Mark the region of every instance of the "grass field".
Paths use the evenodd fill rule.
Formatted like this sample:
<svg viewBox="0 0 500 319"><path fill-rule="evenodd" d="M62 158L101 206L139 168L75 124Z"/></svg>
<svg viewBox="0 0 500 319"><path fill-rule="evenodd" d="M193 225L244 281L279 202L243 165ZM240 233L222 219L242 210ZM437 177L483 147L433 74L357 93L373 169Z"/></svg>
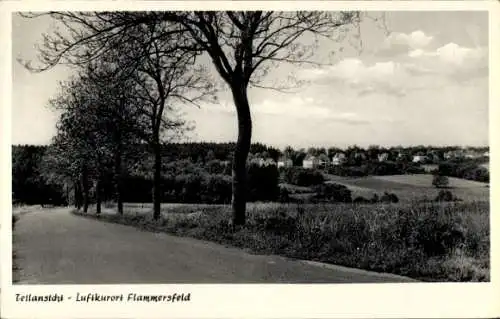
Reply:
<svg viewBox="0 0 500 319"><path fill-rule="evenodd" d="M367 198L371 198L375 194L379 195L384 192L388 192L396 194L401 201L408 202L423 199L434 199L440 191L432 185L432 175L428 174L417 174L415 175L401 175L379 176L373 176L354 178L331 175L326 175L327 181L345 185L353 192L353 198L360 196ZM489 201L489 191L488 184L450 177L449 179L451 192L460 199L470 202L477 201Z"/></svg>
<svg viewBox="0 0 500 319"><path fill-rule="evenodd" d="M100 220L133 225L144 229L203 239L242 248L258 253L271 254L397 274L427 281L489 281L489 206L487 202L462 202L456 203L362 204L300 204L252 203L248 205L247 224L243 227L235 228L230 225L231 209L226 205L162 204L162 217L157 221L152 220L152 204L126 204L124 216L117 216L111 204L104 210ZM88 217L95 217L91 211Z"/></svg>
<svg viewBox="0 0 500 319"><path fill-rule="evenodd" d="M417 187L433 187L432 185L433 175L429 174L409 174L407 175L400 175L378 176L373 177L384 181L394 182ZM454 188L483 188L487 187L488 183L474 181L451 177L448 177L449 183L449 187Z"/></svg>

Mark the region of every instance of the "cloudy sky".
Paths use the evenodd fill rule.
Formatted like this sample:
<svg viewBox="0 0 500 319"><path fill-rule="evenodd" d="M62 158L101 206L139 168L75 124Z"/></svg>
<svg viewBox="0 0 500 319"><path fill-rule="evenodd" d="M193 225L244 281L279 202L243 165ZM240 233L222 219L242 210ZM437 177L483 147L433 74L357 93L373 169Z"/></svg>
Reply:
<svg viewBox="0 0 500 319"><path fill-rule="evenodd" d="M254 122L254 140L280 147L291 145L295 147L361 145L450 145L488 145L488 15L481 12L388 12L386 16L387 33L372 22L366 22L361 27L361 41L351 45L326 42L318 49L320 53L336 53L334 59L324 60L330 65L321 67L281 67L272 74L273 79L283 78L292 73L299 79L307 82L298 92L285 94L263 89L252 89L249 94ZM48 99L57 92L58 82L70 74L63 66L40 74L32 74L17 63L13 63L12 142L41 144L49 142L55 131L56 114L46 107ZM221 92L219 104L185 108L186 117L197 126L191 134L191 140L230 141L236 139L236 116L229 94ZM33 46L41 41L41 32L51 30L50 20L44 19L27 21L13 17L13 57L34 58L36 51Z"/></svg>

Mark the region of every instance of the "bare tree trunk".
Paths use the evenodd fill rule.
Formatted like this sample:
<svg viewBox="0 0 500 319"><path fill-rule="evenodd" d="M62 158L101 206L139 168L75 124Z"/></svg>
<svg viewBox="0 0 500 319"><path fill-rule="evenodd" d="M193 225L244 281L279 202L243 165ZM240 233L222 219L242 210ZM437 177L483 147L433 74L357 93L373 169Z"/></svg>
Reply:
<svg viewBox="0 0 500 319"><path fill-rule="evenodd" d="M118 132L117 141L117 147L115 155L115 186L117 206L117 210L119 215L123 215L123 210L122 187L122 156L121 139L119 134Z"/></svg>
<svg viewBox="0 0 500 319"><path fill-rule="evenodd" d="M101 201L102 203L101 196L101 177L99 176L96 183L96 215L100 215L101 213Z"/></svg>
<svg viewBox="0 0 500 319"><path fill-rule="evenodd" d="M83 200L83 212L86 213L87 213L89 205L89 199L90 201L89 194L88 176L87 167L85 166L83 167L82 178Z"/></svg>
<svg viewBox="0 0 500 319"><path fill-rule="evenodd" d="M246 208L247 178L246 163L250 148L252 132L252 122L249 104L245 86L241 82L231 88L235 105L237 110L238 122L238 138L236 144L233 158L232 175L233 180L232 185L232 203L233 225L244 225L246 221Z"/></svg>
<svg viewBox="0 0 500 319"><path fill-rule="evenodd" d="M161 145L159 141L159 134L155 133L153 144L154 160L154 167L153 186L152 190L153 196L153 205L154 209L153 216L154 220L158 220L161 215L160 211L161 205L161 189L160 185L161 179Z"/></svg>
<svg viewBox="0 0 500 319"><path fill-rule="evenodd" d="M74 183L74 200L75 208L77 208L79 210L82 206L82 194L80 184L81 183L77 181L75 182Z"/></svg>

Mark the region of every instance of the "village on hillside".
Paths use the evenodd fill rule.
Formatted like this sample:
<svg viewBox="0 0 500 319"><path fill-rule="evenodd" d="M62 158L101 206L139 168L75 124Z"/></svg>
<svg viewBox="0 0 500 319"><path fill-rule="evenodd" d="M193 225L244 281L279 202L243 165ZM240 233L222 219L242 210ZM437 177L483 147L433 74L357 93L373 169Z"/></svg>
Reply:
<svg viewBox="0 0 500 319"><path fill-rule="evenodd" d="M346 152L338 151L331 155L330 149L327 153L324 148L320 149L310 148L302 161L302 167L312 169L327 169L333 166L339 166L352 162L363 163L369 160L375 159L379 162L409 162L419 164L429 173L438 167L431 164L439 164L440 162L454 160L454 161L469 160L474 160L482 162L482 166L488 168L489 158L489 153L488 148L460 148L452 150L429 148L425 151L417 150L400 150L396 148L389 150L382 149L368 150L368 151L355 148ZM264 157L260 154L255 154L249 161L261 166L272 165L279 167L289 167L296 166L291 158L286 156L280 156L277 160L271 157Z"/></svg>

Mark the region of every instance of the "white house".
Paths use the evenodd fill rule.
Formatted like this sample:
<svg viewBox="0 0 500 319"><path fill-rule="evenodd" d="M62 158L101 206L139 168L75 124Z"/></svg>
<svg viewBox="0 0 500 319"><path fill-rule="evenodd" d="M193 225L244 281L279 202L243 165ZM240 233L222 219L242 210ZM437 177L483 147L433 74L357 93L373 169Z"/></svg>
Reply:
<svg viewBox="0 0 500 319"><path fill-rule="evenodd" d="M389 154L387 153L382 153L378 155L378 161L380 162L384 162L388 160Z"/></svg>
<svg viewBox="0 0 500 319"><path fill-rule="evenodd" d="M277 163L278 168L283 167L292 167L293 165L293 161L290 159L284 158L280 158Z"/></svg>
<svg viewBox="0 0 500 319"><path fill-rule="evenodd" d="M329 157L325 154L320 154L322 155L318 156L318 167L322 168L326 168L330 165L330 161Z"/></svg>
<svg viewBox="0 0 500 319"><path fill-rule="evenodd" d="M303 161L303 168L314 168L318 167L319 163L319 159L317 157L313 156L307 156Z"/></svg>
<svg viewBox="0 0 500 319"><path fill-rule="evenodd" d="M276 165L276 162L271 158L266 158L258 157L250 160L250 163L256 164L259 166L265 166Z"/></svg>
<svg viewBox="0 0 500 319"><path fill-rule="evenodd" d="M355 152L353 156L354 158L354 159L358 160L362 160L363 161L367 159L367 157L365 153L361 152Z"/></svg>
<svg viewBox="0 0 500 319"><path fill-rule="evenodd" d="M414 155L412 161L414 163L421 163L425 162L427 158L426 157L425 155Z"/></svg>
<svg viewBox="0 0 500 319"><path fill-rule="evenodd" d="M331 160L332 165L336 166L341 165L345 163L347 159L345 154L343 153L336 153L332 158L332 162Z"/></svg>

